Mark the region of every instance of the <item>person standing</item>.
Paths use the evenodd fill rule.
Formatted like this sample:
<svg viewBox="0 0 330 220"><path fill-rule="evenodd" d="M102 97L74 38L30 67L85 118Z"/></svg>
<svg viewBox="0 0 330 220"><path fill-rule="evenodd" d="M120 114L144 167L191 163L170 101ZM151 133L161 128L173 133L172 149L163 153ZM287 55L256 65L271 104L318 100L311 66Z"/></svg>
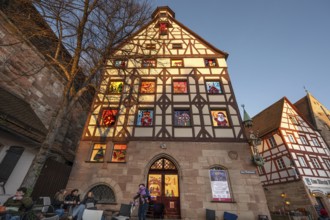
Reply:
<svg viewBox="0 0 330 220"><path fill-rule="evenodd" d="M146 216L148 209L149 198L148 191L145 186L145 184L141 183L140 185L139 183L139 188L137 194L134 198L135 199L133 200L138 199L139 202L138 215L139 220L146 220Z"/></svg>
<svg viewBox="0 0 330 220"><path fill-rule="evenodd" d="M65 197L64 203L65 203L67 208L72 211L69 211L70 215L74 218L76 217L77 220L82 220L82 216L85 209L85 205L84 204L80 204L80 195L78 194L79 190L77 189L73 189L70 194Z"/></svg>
<svg viewBox="0 0 330 220"><path fill-rule="evenodd" d="M33 201L32 198L27 195L27 188L25 187L20 187L17 191L15 195L9 198L4 204L9 213L8 212L5 216L5 220L20 220L24 213L30 209L31 209L33 205Z"/></svg>

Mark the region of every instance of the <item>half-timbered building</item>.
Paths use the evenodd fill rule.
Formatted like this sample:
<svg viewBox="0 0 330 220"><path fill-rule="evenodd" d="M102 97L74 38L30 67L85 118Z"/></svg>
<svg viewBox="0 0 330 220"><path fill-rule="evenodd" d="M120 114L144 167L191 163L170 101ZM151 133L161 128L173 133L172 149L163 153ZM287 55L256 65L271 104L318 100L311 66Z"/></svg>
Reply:
<svg viewBox="0 0 330 220"><path fill-rule="evenodd" d="M79 186L83 193L93 191L97 200L107 209L119 209L120 203L129 203L136 194L139 183L146 183L151 193L152 204L161 203L165 206L165 218L184 219L205 219L205 209L215 210L217 216L222 216L225 211L237 214L240 219L256 219L259 214L269 215L264 193L254 166L251 162L248 145L228 71L226 61L228 54L216 48L175 19L175 13L168 7L159 7L155 11L150 22L128 40L120 45L109 60L98 92L95 97L76 156L74 166L69 179L68 188L75 188Z"/></svg>
<svg viewBox="0 0 330 220"><path fill-rule="evenodd" d="M326 143L319 132L314 128L287 98L284 97L258 114L253 118L253 132L258 135L261 140L260 144L256 146L257 152L263 159L264 164L259 166L258 169L262 184L264 187L270 211L298 210L311 213L317 219L317 212L322 207L326 208L329 212L329 201L327 197L330 192L330 163L329 150Z"/></svg>

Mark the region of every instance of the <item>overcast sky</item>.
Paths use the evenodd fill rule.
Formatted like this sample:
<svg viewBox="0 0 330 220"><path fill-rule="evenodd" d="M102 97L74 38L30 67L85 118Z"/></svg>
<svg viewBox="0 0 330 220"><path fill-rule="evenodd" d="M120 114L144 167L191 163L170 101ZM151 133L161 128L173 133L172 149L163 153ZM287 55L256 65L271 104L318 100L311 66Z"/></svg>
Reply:
<svg viewBox="0 0 330 220"><path fill-rule="evenodd" d="M154 7L161 6L169 6L175 13L175 18L218 49L230 53L227 60L228 69L238 104L242 113L241 105L244 104L247 111L251 117L285 96L294 103L306 95L304 87L325 106L330 109L330 6L330 0L217 0L151 0Z"/></svg>

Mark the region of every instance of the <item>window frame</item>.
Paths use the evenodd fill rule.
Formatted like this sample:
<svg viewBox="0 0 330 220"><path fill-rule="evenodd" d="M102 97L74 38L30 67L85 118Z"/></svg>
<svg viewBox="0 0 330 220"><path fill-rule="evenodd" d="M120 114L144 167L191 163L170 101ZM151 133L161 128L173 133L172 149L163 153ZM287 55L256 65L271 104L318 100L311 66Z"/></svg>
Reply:
<svg viewBox="0 0 330 220"><path fill-rule="evenodd" d="M214 128L230 128L232 124L230 120L230 118L227 110L225 109L211 109L210 111L210 115L213 129ZM225 121L221 121L223 120L221 118L219 122L219 113L222 113ZM223 126L222 123L225 123Z"/></svg>
<svg viewBox="0 0 330 220"><path fill-rule="evenodd" d="M268 138L267 139L268 142L272 149L273 148L277 147L277 144L275 139L274 136L272 136Z"/></svg>
<svg viewBox="0 0 330 220"><path fill-rule="evenodd" d="M171 67L184 67L183 59L179 58L174 58L176 59L171 59ZM174 60L175 61L181 61L181 65L173 65Z"/></svg>
<svg viewBox="0 0 330 220"><path fill-rule="evenodd" d="M307 136L301 135L299 135L299 138L302 144L305 145L310 145L306 137Z"/></svg>
<svg viewBox="0 0 330 220"><path fill-rule="evenodd" d="M135 123L136 127L154 127L154 122L155 112L153 108L138 108L137 111L136 121ZM144 125L140 124L140 125L138 124L139 118L139 111L148 111L153 113L151 114L150 112L149 115L151 115L151 125ZM142 118L144 117L143 115L140 119L140 120L142 124Z"/></svg>
<svg viewBox="0 0 330 220"><path fill-rule="evenodd" d="M172 43L172 49L182 49L183 48L182 43Z"/></svg>
<svg viewBox="0 0 330 220"><path fill-rule="evenodd" d="M288 116L292 124L297 125L299 125L299 122L296 116L294 115L290 115Z"/></svg>
<svg viewBox="0 0 330 220"><path fill-rule="evenodd" d="M234 202L234 197L233 190L232 190L230 178L228 170L224 167L219 165L217 165L209 168L209 181L210 179L211 188L212 202L229 203ZM213 190L217 188L216 186L212 186L216 184L216 182L221 182L225 182L227 183L228 191L229 198L219 197L218 198L214 197ZM212 176L212 170L213 172L213 173L217 171L221 171L225 173L225 180L217 179L216 180L213 174ZM223 183L220 185L224 185L224 183ZM216 193L215 195L217 195ZM213 181L213 184L212 183Z"/></svg>
<svg viewBox="0 0 330 220"><path fill-rule="evenodd" d="M113 62L113 67L121 69L127 68L128 64L128 60L126 59L115 59ZM122 63L119 65L116 63L118 62L120 61Z"/></svg>
<svg viewBox="0 0 330 220"><path fill-rule="evenodd" d="M142 95L149 94L155 94L157 90L157 84L156 80L151 79L151 80L146 79L142 79L140 83L139 90L139 94L144 94ZM154 91L152 92L142 92L142 87L143 83L149 83L147 82L155 84L154 85Z"/></svg>
<svg viewBox="0 0 330 220"><path fill-rule="evenodd" d="M311 137L311 139L313 143L314 146L318 147L322 146L321 145L317 137Z"/></svg>
<svg viewBox="0 0 330 220"><path fill-rule="evenodd" d="M126 163L127 161L126 162L127 152L128 147L127 143L121 143L117 142L119 143L113 143L111 155L110 160L111 163ZM124 155L124 159L122 161L118 159L117 161L114 160L114 156L115 150L122 150L122 149L115 149L116 146L125 146L126 148L124 150L125 150L124 153L125 151Z"/></svg>
<svg viewBox="0 0 330 220"><path fill-rule="evenodd" d="M279 170L283 170L287 168L283 159L284 158L279 158L275 160L276 162L277 167Z"/></svg>
<svg viewBox="0 0 330 220"><path fill-rule="evenodd" d="M118 108L108 107L104 108L101 108L99 113L98 120L98 125L104 127L111 127L115 126L116 123L118 118L119 112ZM114 111L115 112L117 113L113 116L114 118L114 122L110 124L104 123L104 111L112 111L112 115Z"/></svg>
<svg viewBox="0 0 330 220"><path fill-rule="evenodd" d="M300 167L308 167L308 165L306 161L307 161L305 157L301 155L297 155L297 160L299 161Z"/></svg>
<svg viewBox="0 0 330 220"><path fill-rule="evenodd" d="M292 133L288 133L287 135L290 142L291 143L297 143L297 142L293 134Z"/></svg>
<svg viewBox="0 0 330 220"><path fill-rule="evenodd" d="M205 67L211 68L218 67L217 59L215 58L204 58L204 61ZM209 62L210 61L212 61L212 65L210 67Z"/></svg>
<svg viewBox="0 0 330 220"><path fill-rule="evenodd" d="M124 88L124 81L118 80L111 80L109 83L109 85L107 89L107 94L121 94ZM112 89L110 89L112 85L112 83L118 83L122 83L122 87L121 91L117 91L119 92L115 91L114 93ZM119 86L121 84L117 85Z"/></svg>
<svg viewBox="0 0 330 220"><path fill-rule="evenodd" d="M141 65L142 68L153 68L157 67L157 60L155 59L143 59Z"/></svg>
<svg viewBox="0 0 330 220"><path fill-rule="evenodd" d="M223 94L223 88L222 84L220 80L205 80L205 84L206 92L208 95L221 94ZM219 83L219 86L220 88L218 93L209 92L208 85L207 83ZM217 87L216 89L218 89Z"/></svg>
<svg viewBox="0 0 330 220"><path fill-rule="evenodd" d="M102 162L106 161L107 144L106 143L96 142L94 143L92 143L92 144L89 157L88 162L95 163L104 163ZM91 159L96 156L98 150L99 151L102 147L104 147L103 152L103 159L99 161L94 159ZM99 146L100 144L99 148L96 148L98 144ZM95 155L94 153L95 151Z"/></svg>
<svg viewBox="0 0 330 220"><path fill-rule="evenodd" d="M145 49L150 50L155 50L156 48L156 44L154 43L148 43L145 45Z"/></svg>
<svg viewBox="0 0 330 220"><path fill-rule="evenodd" d="M185 95L189 94L189 84L187 79L174 79L172 83L172 94L175 95ZM175 92L175 83L181 83L179 82L184 82L186 83L186 87L185 92Z"/></svg>
<svg viewBox="0 0 330 220"><path fill-rule="evenodd" d="M330 160L328 159L323 158L323 160L325 164L325 165L329 171L330 169Z"/></svg>
<svg viewBox="0 0 330 220"><path fill-rule="evenodd" d="M322 169L322 166L320 162L317 157L310 157L310 161L313 166L314 169Z"/></svg>

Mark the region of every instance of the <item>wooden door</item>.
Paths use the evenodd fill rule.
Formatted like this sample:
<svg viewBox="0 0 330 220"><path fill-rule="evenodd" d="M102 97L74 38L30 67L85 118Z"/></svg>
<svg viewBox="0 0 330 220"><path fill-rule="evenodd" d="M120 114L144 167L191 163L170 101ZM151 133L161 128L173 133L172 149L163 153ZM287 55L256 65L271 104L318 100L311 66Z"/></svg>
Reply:
<svg viewBox="0 0 330 220"><path fill-rule="evenodd" d="M163 158L156 161L151 167L149 171L148 178L148 188L150 192L152 200L151 204L162 204L164 207L164 214L166 218L171 218L176 219L180 218L180 208L179 185L179 179L177 170L174 164L167 159Z"/></svg>

